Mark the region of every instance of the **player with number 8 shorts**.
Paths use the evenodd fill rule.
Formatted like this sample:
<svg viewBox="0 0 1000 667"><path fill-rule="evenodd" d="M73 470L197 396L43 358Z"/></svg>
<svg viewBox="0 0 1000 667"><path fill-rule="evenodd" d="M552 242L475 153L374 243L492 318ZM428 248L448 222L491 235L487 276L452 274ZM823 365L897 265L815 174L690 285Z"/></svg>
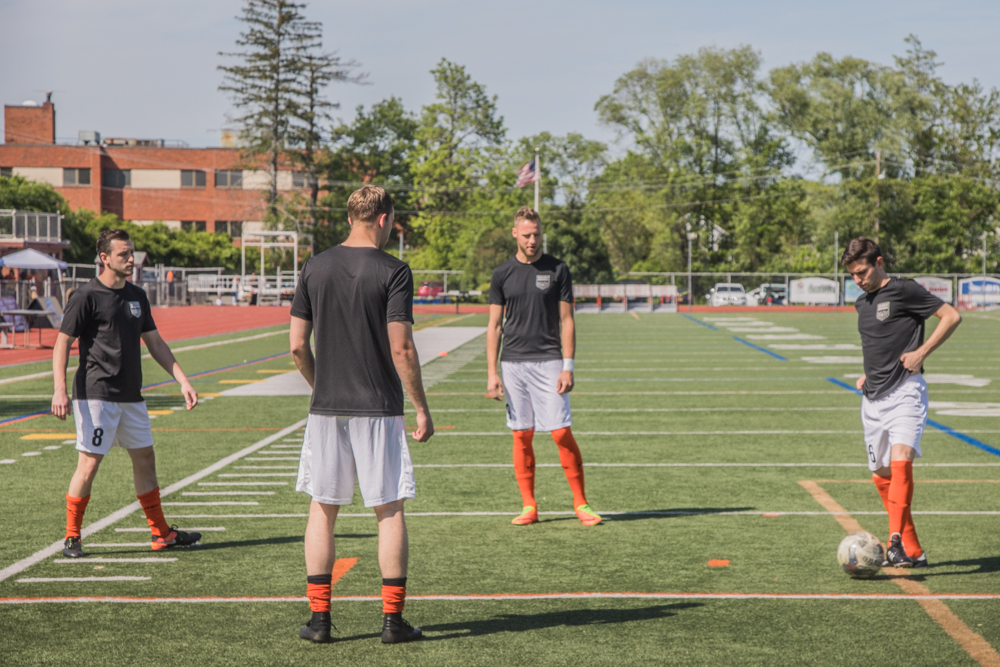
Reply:
<svg viewBox="0 0 1000 667"><path fill-rule="evenodd" d="M532 443L534 431L549 431L558 447L560 460L573 494L576 515L584 525L597 525L602 519L590 507L585 496L582 457L572 433L569 393L573 387L575 340L572 282L568 267L561 260L542 252L542 232L539 213L528 207L523 207L516 212L512 233L517 243L517 255L496 268L492 275L489 296L490 310L487 334L488 395L498 400L506 399L507 425L514 433L513 463L522 499L522 513L511 522L515 525L529 525L538 522L538 510L534 495L535 459ZM499 356L502 377L496 371Z"/></svg>
<svg viewBox="0 0 1000 667"><path fill-rule="evenodd" d="M962 320L959 312L912 280L892 278L886 273L881 250L875 242L866 238L856 238L849 243L840 260L864 294L857 299L858 328L861 338L865 372L855 385L863 393L861 414L867 458L873 479L889 516L889 540L885 564L904 568L927 567L927 559L918 539L911 511L913 491L913 460L921 455L920 440L928 417L928 391L922 372L925 359L950 337ZM930 337L924 342L925 321L933 315L940 320Z"/></svg>
<svg viewBox="0 0 1000 667"><path fill-rule="evenodd" d="M202 536L198 533L187 533L167 524L161 507L149 415L142 394L141 341L146 343L150 356L179 383L188 411L198 404L197 394L156 328L144 290L125 280L133 274L134 248L127 232L113 229L100 233L96 249L104 268L100 275L73 293L67 304L53 352L54 393L51 412L63 421L71 411L75 416L78 463L66 497L67 525L63 554L71 559L83 557L81 529L93 482L103 457L115 446L123 447L131 457L136 494L152 532L151 549L158 550L193 544ZM79 339L79 363L74 382L72 404L67 394L66 377L70 347Z"/></svg>

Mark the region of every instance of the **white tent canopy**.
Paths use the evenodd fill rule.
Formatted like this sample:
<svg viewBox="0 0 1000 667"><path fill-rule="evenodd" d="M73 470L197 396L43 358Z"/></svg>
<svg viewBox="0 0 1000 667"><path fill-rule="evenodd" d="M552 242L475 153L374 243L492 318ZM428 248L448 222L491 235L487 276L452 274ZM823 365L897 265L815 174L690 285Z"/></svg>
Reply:
<svg viewBox="0 0 1000 667"><path fill-rule="evenodd" d="M29 248L15 253L0 257L0 266L12 268L31 270L58 270L65 269L69 266L66 262L56 259L37 250Z"/></svg>

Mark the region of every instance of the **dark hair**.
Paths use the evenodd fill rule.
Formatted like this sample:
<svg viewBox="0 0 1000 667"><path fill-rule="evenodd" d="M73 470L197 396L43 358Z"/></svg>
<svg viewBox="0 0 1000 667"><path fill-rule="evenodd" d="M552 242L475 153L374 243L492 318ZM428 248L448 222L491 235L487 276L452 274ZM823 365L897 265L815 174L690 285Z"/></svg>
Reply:
<svg viewBox="0 0 1000 667"><path fill-rule="evenodd" d="M864 260L869 266L875 266L879 257L883 257L882 252L878 244L870 239L863 237L859 237L850 241L844 251L841 260L841 264L846 267L847 265L860 260Z"/></svg>
<svg viewBox="0 0 1000 667"><path fill-rule="evenodd" d="M111 250L111 241L118 240L127 242L130 241L129 235L125 230L119 229L109 229L102 232L98 237L96 245L98 256L102 254L110 254Z"/></svg>
<svg viewBox="0 0 1000 667"><path fill-rule="evenodd" d="M514 218L515 224L521 220L525 220L534 222L540 224L540 216L535 210L527 206L521 206L516 213Z"/></svg>
<svg viewBox="0 0 1000 667"><path fill-rule="evenodd" d="M394 200L383 188L373 185L366 185L351 194L347 204L349 218L356 223L375 224L382 214L389 216L394 210Z"/></svg>

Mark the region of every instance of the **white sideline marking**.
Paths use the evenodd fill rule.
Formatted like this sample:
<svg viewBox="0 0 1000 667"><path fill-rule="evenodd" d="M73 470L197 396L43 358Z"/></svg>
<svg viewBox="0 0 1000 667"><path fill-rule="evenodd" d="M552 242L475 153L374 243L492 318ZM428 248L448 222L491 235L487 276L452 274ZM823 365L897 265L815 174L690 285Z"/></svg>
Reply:
<svg viewBox="0 0 1000 667"><path fill-rule="evenodd" d="M43 447L43 450L47 450L52 451L59 450L61 449L61 445L51 445Z"/></svg>
<svg viewBox="0 0 1000 667"><path fill-rule="evenodd" d="M89 577L52 577L22 578L17 580L17 583L43 583L66 582L92 582L115 581L148 581L152 577L132 576L112 576L102 577L93 576Z"/></svg>
<svg viewBox="0 0 1000 667"><path fill-rule="evenodd" d="M208 492L183 492L181 496L213 496L254 495L275 495L275 491L210 491Z"/></svg>
<svg viewBox="0 0 1000 667"><path fill-rule="evenodd" d="M88 548L115 548L120 547L124 548L145 547L149 547L150 542L127 542L123 543L88 543L84 546Z"/></svg>
<svg viewBox="0 0 1000 667"><path fill-rule="evenodd" d="M161 506L181 506L185 507L194 506L256 506L260 504L256 501L247 501L243 502L231 501L217 501L213 502L162 502Z"/></svg>
<svg viewBox="0 0 1000 667"><path fill-rule="evenodd" d="M303 419L290 426L224 458L209 466L161 490L161 498L180 490L191 484L268 445L304 425L307 421ZM63 541L58 541L39 551L0 570L0 582L55 554L62 551ZM140 510L140 502L136 501L83 528L80 536L85 538Z"/></svg>
<svg viewBox="0 0 1000 667"><path fill-rule="evenodd" d="M781 327L777 326L769 327L762 327L758 326L754 327L740 326L734 327L725 327L730 331L734 333L751 333L774 334L796 334L800 330L790 327Z"/></svg>
<svg viewBox="0 0 1000 667"><path fill-rule="evenodd" d="M28 451L30 452L24 452L20 455L24 457L29 457L38 456L42 455L42 452Z"/></svg>
<svg viewBox="0 0 1000 667"><path fill-rule="evenodd" d="M289 477L297 477L297 473L242 473L238 474L220 474L216 477L223 478L246 477L280 477L284 476Z"/></svg>
<svg viewBox="0 0 1000 667"><path fill-rule="evenodd" d="M825 339L825 336L809 334L796 333L794 334L763 334L757 335L749 334L743 337L752 340L820 340Z"/></svg>
<svg viewBox="0 0 1000 667"><path fill-rule="evenodd" d="M611 599L673 599L688 600L738 599L803 600L846 600L893 601L933 600L989 600L1000 599L1000 593L949 593L922 595L872 593L828 593L824 594L794 593L683 593L657 592L652 593L632 592L582 592L578 593L557 593L441 595L408 595L406 600L437 601L471 601L538 600L596 598ZM307 597L197 597L191 598L73 597L31 598L0 598L0 604L15 605L19 604L112 603L178 603L193 604L216 603L259 603L264 602L285 603L292 602L296 603L307 602ZM367 602L380 601L381 597L369 596L333 596L332 600L338 602Z"/></svg>
<svg viewBox="0 0 1000 667"><path fill-rule="evenodd" d="M177 557L162 558L158 557L120 558L97 558L89 557L87 558L54 559L52 562L60 564L76 564L99 563L170 563L178 561Z"/></svg>
<svg viewBox="0 0 1000 667"><path fill-rule="evenodd" d="M70 440L65 440L60 443L64 445L69 444L75 444L77 440L73 439L68 439Z"/></svg>
<svg viewBox="0 0 1000 667"><path fill-rule="evenodd" d="M278 457L272 456L266 457L260 456L262 457L249 457L244 460L251 461L300 461L299 457Z"/></svg>
<svg viewBox="0 0 1000 667"><path fill-rule="evenodd" d="M1 461L0 459L0 464L13 464L17 462L16 459L2 459Z"/></svg>
<svg viewBox="0 0 1000 667"><path fill-rule="evenodd" d="M812 364L844 364L861 365L864 361L863 357L857 356L803 356L802 360Z"/></svg>
<svg viewBox="0 0 1000 667"><path fill-rule="evenodd" d="M289 482L202 482L197 485L200 486L287 486Z"/></svg>
<svg viewBox="0 0 1000 667"><path fill-rule="evenodd" d="M772 511L750 510L745 511L677 510L625 511L606 511L602 510L598 513L603 516L639 516L644 515L661 516L759 516L766 515L771 517L786 516L815 516L860 515L885 516L885 511L830 512L824 511ZM301 513L292 514L242 514L220 515L216 514L168 515L173 519L216 518L245 519L272 518L307 518L309 514ZM406 517L449 517L518 516L519 512L484 512L407 512ZM912 511L913 515L966 516L1000 516L1000 510L994 511ZM374 518L374 513L338 513L338 518ZM574 511L541 511L538 515L559 516L576 516Z"/></svg>
<svg viewBox="0 0 1000 667"><path fill-rule="evenodd" d="M773 349L786 350L849 350L853 351L863 349L859 345L848 343L842 344L771 344L767 346Z"/></svg>
<svg viewBox="0 0 1000 667"><path fill-rule="evenodd" d="M250 466L233 466L234 469L257 470L297 470L299 466L266 466L252 465ZM292 459L297 461L300 459Z"/></svg>
<svg viewBox="0 0 1000 667"><path fill-rule="evenodd" d="M226 340L209 343L188 346L172 349L172 353L176 353L207 348L259 339L288 332L287 328L282 330L233 339ZM38 373L31 374L0 380L0 385L26 380L52 376L52 371L47 371ZM78 369L78 365L66 369L67 373L74 372ZM140 358L145 359L152 358L149 354L145 354Z"/></svg>
<svg viewBox="0 0 1000 667"><path fill-rule="evenodd" d="M187 532L194 531L203 531L222 532L227 529L224 527L186 527L179 529ZM149 532L149 528L143 527L141 528L114 528L115 532Z"/></svg>

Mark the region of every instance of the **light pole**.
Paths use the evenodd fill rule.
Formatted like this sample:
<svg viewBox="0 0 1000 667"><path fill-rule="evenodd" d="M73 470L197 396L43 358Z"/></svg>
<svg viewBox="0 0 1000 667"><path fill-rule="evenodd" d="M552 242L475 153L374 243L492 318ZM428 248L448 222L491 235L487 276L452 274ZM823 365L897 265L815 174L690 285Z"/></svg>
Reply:
<svg viewBox="0 0 1000 667"><path fill-rule="evenodd" d="M987 304L986 289L986 276L987 254L986 240L987 238L987 232L984 231L982 235L982 248L983 252L982 267L982 291L983 309L985 313Z"/></svg>
<svg viewBox="0 0 1000 667"><path fill-rule="evenodd" d="M691 312L693 304L693 288L692 265L692 241L697 238L698 234L690 231L687 233L688 251L688 277L689 295L688 299L689 303L689 312Z"/></svg>

